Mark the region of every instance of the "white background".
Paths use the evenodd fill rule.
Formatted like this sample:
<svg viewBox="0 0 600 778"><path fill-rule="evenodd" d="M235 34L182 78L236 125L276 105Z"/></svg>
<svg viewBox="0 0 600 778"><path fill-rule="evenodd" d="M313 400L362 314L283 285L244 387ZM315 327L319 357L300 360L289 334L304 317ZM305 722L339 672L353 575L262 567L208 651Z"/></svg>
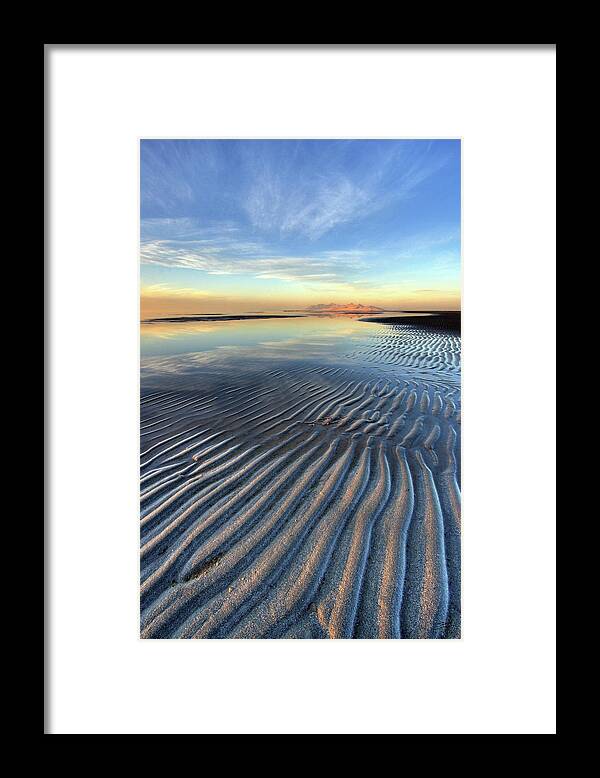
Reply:
<svg viewBox="0 0 600 778"><path fill-rule="evenodd" d="M374 50L120 49L47 48L49 74L50 462L49 528L50 660L49 733L554 733L554 608L555 50L391 49ZM138 137L463 137L463 446L464 525L463 638L459 641L179 641L138 639Z"/></svg>

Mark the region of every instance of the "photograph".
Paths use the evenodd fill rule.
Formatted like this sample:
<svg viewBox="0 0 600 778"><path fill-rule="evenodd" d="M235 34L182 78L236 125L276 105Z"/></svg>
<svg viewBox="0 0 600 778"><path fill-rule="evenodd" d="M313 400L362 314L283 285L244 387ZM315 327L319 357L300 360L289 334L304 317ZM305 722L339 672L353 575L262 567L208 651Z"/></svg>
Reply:
<svg viewBox="0 0 600 778"><path fill-rule="evenodd" d="M144 639L459 639L461 635L461 140L457 138L373 139L142 139L140 146L140 636Z"/></svg>

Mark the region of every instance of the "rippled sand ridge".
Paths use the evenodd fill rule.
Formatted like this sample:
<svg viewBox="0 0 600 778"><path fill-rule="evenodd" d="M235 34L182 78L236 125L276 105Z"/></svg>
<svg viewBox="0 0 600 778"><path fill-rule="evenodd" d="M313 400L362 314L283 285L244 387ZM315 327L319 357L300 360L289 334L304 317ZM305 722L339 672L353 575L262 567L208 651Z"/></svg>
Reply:
<svg viewBox="0 0 600 778"><path fill-rule="evenodd" d="M149 638L460 638L460 334L446 329L408 324L344 321L342 337L311 332L300 345L266 341L240 351L222 344L219 349L147 356L142 361L141 428L141 636ZM284 324L295 329L306 325L296 320Z"/></svg>

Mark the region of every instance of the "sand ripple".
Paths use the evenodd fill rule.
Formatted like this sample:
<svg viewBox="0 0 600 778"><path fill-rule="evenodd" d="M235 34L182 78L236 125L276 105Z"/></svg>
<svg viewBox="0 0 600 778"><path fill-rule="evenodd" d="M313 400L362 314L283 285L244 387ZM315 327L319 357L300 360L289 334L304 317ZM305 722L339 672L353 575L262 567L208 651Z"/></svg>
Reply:
<svg viewBox="0 0 600 778"><path fill-rule="evenodd" d="M368 345L327 367L303 362L279 362L275 370L252 364L234 372L208 368L201 378L184 379L164 361L164 389L143 384L141 408L141 635L146 638L451 638L460 637L460 337L410 326L375 326Z"/></svg>

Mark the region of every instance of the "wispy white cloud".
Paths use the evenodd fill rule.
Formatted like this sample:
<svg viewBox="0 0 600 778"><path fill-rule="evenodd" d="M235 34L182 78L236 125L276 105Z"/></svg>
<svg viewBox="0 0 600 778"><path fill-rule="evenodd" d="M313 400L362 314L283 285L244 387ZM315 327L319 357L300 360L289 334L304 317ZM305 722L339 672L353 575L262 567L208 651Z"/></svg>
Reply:
<svg viewBox="0 0 600 778"><path fill-rule="evenodd" d="M374 193L363 189L344 176L329 176L323 179L308 182L301 182L289 188L286 196L282 197L282 186L270 178L262 178L255 182L244 205L252 225L259 230L267 232L276 231L283 236L299 235L315 241L341 224L345 224L355 219L365 217L378 207Z"/></svg>
<svg viewBox="0 0 600 778"><path fill-rule="evenodd" d="M174 284L168 283L142 284L141 293L144 296L159 297L166 297L205 298L213 296L211 293L192 287L179 287Z"/></svg>
<svg viewBox="0 0 600 778"><path fill-rule="evenodd" d="M291 178L285 166L277 169L269 165L262 165L253 170L253 182L242 205L253 227L263 232L278 232L281 236L298 235L314 242L341 225L362 220L387 207L393 202L399 202L412 197L419 186L441 168L447 162L444 157L429 157L426 148L417 151L397 145L378 159L378 164L368 169L359 168L352 173L334 168L306 177Z"/></svg>
<svg viewBox="0 0 600 778"><path fill-rule="evenodd" d="M428 272L432 280L458 272L459 254L452 244L458 239L455 230L432 235L415 235L399 243L386 245L379 249L352 251L344 249L337 251L331 250L298 256L280 255L258 242L240 240L236 232L222 234L218 240L205 230L200 239L198 229L194 228L194 238L186 239L178 232L179 237L161 240L147 240L141 243L141 260L142 264L197 271L213 276L247 276L257 279L299 282L309 289L323 293L377 292L384 289L379 275L373 276L373 268L378 266L393 277L397 289L405 282L412 283L422 276L422 260L427 257Z"/></svg>
<svg viewBox="0 0 600 778"><path fill-rule="evenodd" d="M244 243L240 244L230 241L217 246L215 242L207 245L197 241L189 241L155 240L142 243L140 250L142 264L201 271L211 275L248 275L258 278L291 281L310 281L315 282L347 277L349 273L354 273L368 267L361 257L360 252L328 252L324 255L304 256L269 256L269 252L265 250L263 254L259 245Z"/></svg>

